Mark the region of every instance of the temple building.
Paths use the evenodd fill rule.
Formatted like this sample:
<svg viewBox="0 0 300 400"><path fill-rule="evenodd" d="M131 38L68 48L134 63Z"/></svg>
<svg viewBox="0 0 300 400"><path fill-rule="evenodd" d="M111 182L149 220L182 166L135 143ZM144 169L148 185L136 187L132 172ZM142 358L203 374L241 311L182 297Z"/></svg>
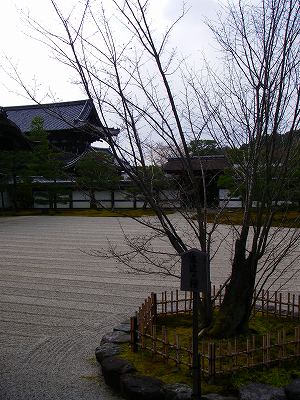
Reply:
<svg viewBox="0 0 300 400"><path fill-rule="evenodd" d="M4 108L0 107L0 151L26 150L31 150L31 144L22 133L19 127L12 121L8 117L7 113Z"/></svg>
<svg viewBox="0 0 300 400"><path fill-rule="evenodd" d="M196 178L198 178L198 183L201 188L203 184L203 178L202 176L204 173L206 190L206 199L208 207L213 207L218 205L220 200L219 194L221 194L217 184L218 178L225 168L229 166L228 161L224 155L206 155L204 156L195 156L191 158L191 166ZM193 194L194 190L191 186L190 179L187 179L187 175L185 163L186 161L182 158L178 157L168 158L168 161L164 164L163 168L166 173L174 177L181 192L181 202L182 206L193 207L194 205L194 196ZM202 190L202 198L204 202L204 194Z"/></svg>
<svg viewBox="0 0 300 400"><path fill-rule="evenodd" d="M75 101L46 104L39 104L20 106L6 107L5 111L9 120L17 127L25 138L30 132L33 119L37 117L41 118L43 122L43 128L47 133L50 144L64 154L66 166L71 165L89 150L92 143L96 141L101 141L106 133L101 123L94 104L92 100L81 100ZM114 135L118 134L118 129L109 128L109 134ZM12 140L10 135L6 133L5 137L8 142Z"/></svg>
<svg viewBox="0 0 300 400"><path fill-rule="evenodd" d="M15 152L17 163L21 164L24 151L33 151L38 143L30 141L30 134L32 130L32 121L38 117L42 122L43 129L46 133L50 147L58 154L62 170L61 176L52 180L44 176L31 176L33 203L30 207L53 207L53 201L43 201L43 205L40 200L50 198L49 193L54 186L59 192L64 193L64 202L56 201L59 207L88 207L90 201L76 189L76 165L89 153L99 154L99 152L109 153L109 149L105 148L101 149L92 147L94 142L101 142L108 135L117 135L120 130L112 128L105 129L102 125L92 99L46 104L38 104L0 108L0 152L3 152L2 165L0 172L0 208L6 208L15 207L12 192L16 192L16 188L12 186L25 181L18 174L18 168L13 172L6 167L5 152Z"/></svg>

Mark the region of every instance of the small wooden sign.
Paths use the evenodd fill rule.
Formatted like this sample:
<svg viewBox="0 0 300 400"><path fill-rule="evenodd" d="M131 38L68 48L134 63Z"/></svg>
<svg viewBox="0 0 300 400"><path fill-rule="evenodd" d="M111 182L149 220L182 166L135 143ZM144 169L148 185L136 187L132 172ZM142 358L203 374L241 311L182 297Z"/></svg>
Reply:
<svg viewBox="0 0 300 400"><path fill-rule="evenodd" d="M187 291L204 292L208 292L208 272L207 257L207 253L204 252L197 249L191 249L181 255L182 262L181 265L181 290Z"/></svg>

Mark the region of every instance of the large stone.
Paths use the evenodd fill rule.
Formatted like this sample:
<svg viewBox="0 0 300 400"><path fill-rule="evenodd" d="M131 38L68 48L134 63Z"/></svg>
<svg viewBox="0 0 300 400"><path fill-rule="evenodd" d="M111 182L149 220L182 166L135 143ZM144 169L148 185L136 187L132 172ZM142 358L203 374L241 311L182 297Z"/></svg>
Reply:
<svg viewBox="0 0 300 400"><path fill-rule="evenodd" d="M190 400L192 395L192 390L190 386L183 384L166 384L168 385L164 385L163 390L165 398L165 400Z"/></svg>
<svg viewBox="0 0 300 400"><path fill-rule="evenodd" d="M127 361L128 360L121 359L117 357L107 357L109 358L104 358L101 365L102 369L102 373L106 384L113 388L113 389L120 392L120 385L121 375L135 372L135 369L132 364Z"/></svg>
<svg viewBox="0 0 300 400"><path fill-rule="evenodd" d="M239 392L240 394L240 400L286 400L286 397L283 388L276 388L270 385L263 384L259 383L251 383L240 388Z"/></svg>
<svg viewBox="0 0 300 400"><path fill-rule="evenodd" d="M96 358L99 363L101 364L104 359L110 357L115 356L120 354L120 347L118 344L112 343L103 343L103 344L96 348L95 353Z"/></svg>
<svg viewBox="0 0 300 400"><path fill-rule="evenodd" d="M115 331L107 333L103 336L100 344L109 343L123 343L130 342L131 339L129 335L123 332L119 331Z"/></svg>
<svg viewBox="0 0 300 400"><path fill-rule="evenodd" d="M129 334L130 334L131 328L130 323L124 322L122 323L121 323L115 327L114 326L113 331L118 331L123 332Z"/></svg>
<svg viewBox="0 0 300 400"><path fill-rule="evenodd" d="M298 378L293 381L291 381L293 382L284 388L286 394L287 400L300 400L300 378Z"/></svg>
<svg viewBox="0 0 300 400"><path fill-rule="evenodd" d="M137 375L133 374L126 374L121 376L121 392L123 396L129 400L164 400L163 387L163 383L158 379L146 376Z"/></svg>
<svg viewBox="0 0 300 400"><path fill-rule="evenodd" d="M233 396L222 396L224 395L210 393L210 394L203 395L201 398L201 400L238 400L238 398Z"/></svg>

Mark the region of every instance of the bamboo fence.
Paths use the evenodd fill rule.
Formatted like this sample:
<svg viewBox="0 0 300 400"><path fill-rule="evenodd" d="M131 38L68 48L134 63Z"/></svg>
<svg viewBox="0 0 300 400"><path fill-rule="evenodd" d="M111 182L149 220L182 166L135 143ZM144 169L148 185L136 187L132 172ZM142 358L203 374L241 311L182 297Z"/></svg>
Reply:
<svg viewBox="0 0 300 400"><path fill-rule="evenodd" d="M261 366L268 366L280 363L300 357L300 326L296 326L293 332L282 329L277 332L267 333L263 335L252 335L243 340L235 339L211 341L203 340L199 343L201 367L202 374L212 378L217 375L224 374L243 369ZM136 316L131 318L131 341L132 351L147 350L155 357L160 357L166 362L172 361L178 367L182 365L190 368L192 364L192 345L185 346L181 345L180 335L164 326L157 328L157 321L162 316L183 314L187 315L192 313L192 306L193 294L189 292L163 292L159 297L154 292L147 298L139 309ZM259 313L266 315L289 318L299 321L300 315L300 297L290 293L285 294L277 292L261 291L261 293L254 293L254 299L253 314ZM220 306L223 296L223 288L212 287L212 296L215 308Z"/></svg>

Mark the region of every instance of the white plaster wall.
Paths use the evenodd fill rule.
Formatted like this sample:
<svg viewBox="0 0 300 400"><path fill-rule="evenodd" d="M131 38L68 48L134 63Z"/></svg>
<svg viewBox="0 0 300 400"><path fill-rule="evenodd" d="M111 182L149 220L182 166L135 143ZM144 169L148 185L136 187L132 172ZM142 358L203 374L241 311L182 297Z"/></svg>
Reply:
<svg viewBox="0 0 300 400"><path fill-rule="evenodd" d="M133 208L133 201L115 201L114 206L116 208Z"/></svg>
<svg viewBox="0 0 300 400"><path fill-rule="evenodd" d="M8 208L12 207L12 203L9 195L7 192L3 192L3 196L0 195L0 208ZM3 203L2 200L2 196L3 198Z"/></svg>
<svg viewBox="0 0 300 400"><path fill-rule="evenodd" d="M73 208L90 208L90 202L88 201L80 201L82 202L77 201L73 201Z"/></svg>
<svg viewBox="0 0 300 400"><path fill-rule="evenodd" d="M129 193L122 191L115 191L114 195L115 201L121 200L125 200L130 201L132 199L133 201L133 197L131 193Z"/></svg>
<svg viewBox="0 0 300 400"><path fill-rule="evenodd" d="M136 207L139 208L143 208L144 204L144 202L142 201L136 201Z"/></svg>
<svg viewBox="0 0 300 400"><path fill-rule="evenodd" d="M80 200L85 200L89 198L88 194L84 192L80 191L73 191L73 201Z"/></svg>
<svg viewBox="0 0 300 400"><path fill-rule="evenodd" d="M102 200L111 201L111 191L97 191L96 193L95 191L95 196L96 200L100 200L100 201Z"/></svg>
<svg viewBox="0 0 300 400"><path fill-rule="evenodd" d="M227 189L219 189L219 207L224 208L238 208L242 207L242 202L239 197L234 197L230 196L230 191Z"/></svg>
<svg viewBox="0 0 300 400"><path fill-rule="evenodd" d="M62 209L70 209L70 204L69 202L65 203L59 203L58 201L57 206L57 208Z"/></svg>
<svg viewBox="0 0 300 400"><path fill-rule="evenodd" d="M47 204L40 204L36 202L34 202L33 207L36 208L46 209L49 208L49 204L45 203Z"/></svg>
<svg viewBox="0 0 300 400"><path fill-rule="evenodd" d="M219 200L219 207L222 208L241 208L242 206L242 202L239 200L231 200L227 201L223 200Z"/></svg>

